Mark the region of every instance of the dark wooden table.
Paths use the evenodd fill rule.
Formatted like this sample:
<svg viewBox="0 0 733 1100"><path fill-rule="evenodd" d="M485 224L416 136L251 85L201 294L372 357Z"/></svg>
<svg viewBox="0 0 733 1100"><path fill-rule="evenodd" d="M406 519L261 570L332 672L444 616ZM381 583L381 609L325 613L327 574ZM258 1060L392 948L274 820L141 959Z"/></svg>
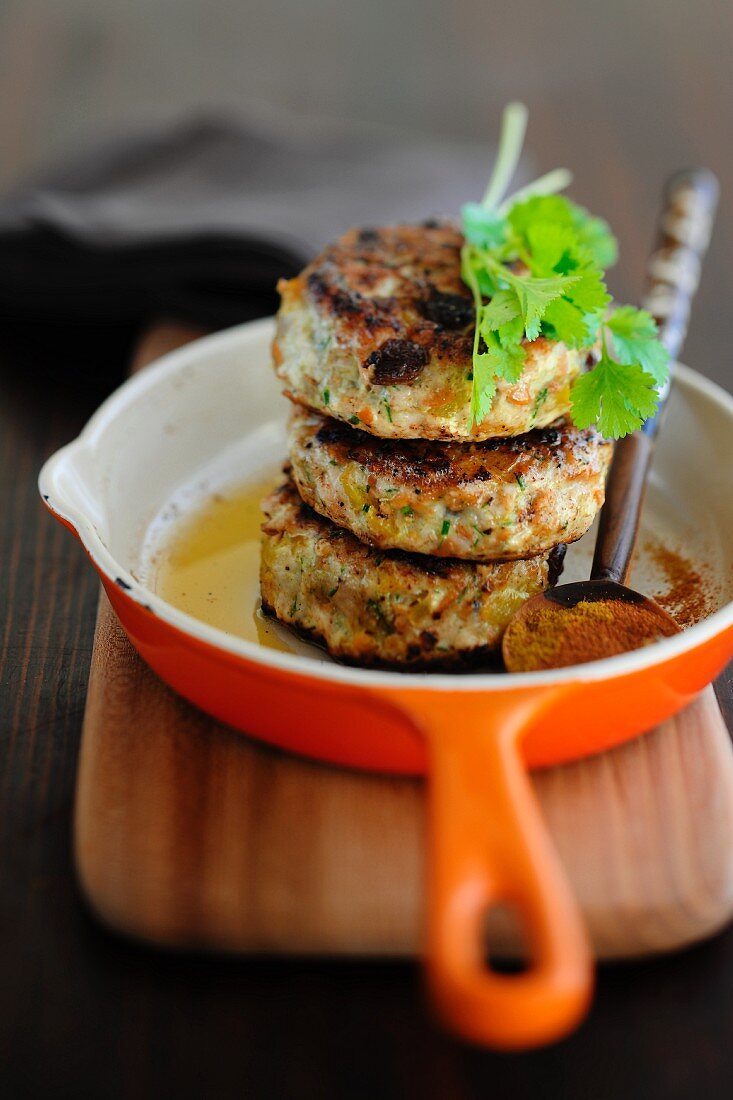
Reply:
<svg viewBox="0 0 733 1100"><path fill-rule="evenodd" d="M401 964L219 961L156 954L110 936L90 919L80 900L71 869L70 836L73 787L97 596L97 582L76 542L44 513L36 496L35 479L43 458L76 434L100 397L101 388L52 379L56 348L32 348L17 334L3 337L0 353L0 563L0 602L3 630L0 735L0 1096L9 1099L52 1096L62 1098L213 1097L462 1100L469 1097L656 1098L728 1098L733 1090L733 930L676 957L602 969L593 1013L577 1035L552 1049L524 1056L498 1056L462 1047L435 1030L425 1011L417 968ZM576 7L582 27L557 25L539 4L496 7L497 26L519 52L532 39L516 84L532 106L532 141L539 165L572 164L580 177L576 194L611 218L621 239L625 264L611 280L618 294L632 298L638 289L659 183L667 172L689 162L706 162L718 172L725 188L733 177L733 97L730 92L733 17L729 6L708 0L698 5L651 5L665 23L635 19L642 5L618 4L623 27L594 27L596 4ZM726 192L686 355L688 362L730 388L730 265L733 219ZM492 53L479 51L472 20L458 18L450 28L472 46L469 127L478 130L479 52L490 69ZM440 115L443 130L460 115L454 84L451 113ZM576 76L552 63L577 57ZM496 77L501 99L508 79L505 67ZM99 335L120 353L116 332ZM728 685L721 694L729 712L733 693ZM523 17L512 31L509 11Z"/></svg>

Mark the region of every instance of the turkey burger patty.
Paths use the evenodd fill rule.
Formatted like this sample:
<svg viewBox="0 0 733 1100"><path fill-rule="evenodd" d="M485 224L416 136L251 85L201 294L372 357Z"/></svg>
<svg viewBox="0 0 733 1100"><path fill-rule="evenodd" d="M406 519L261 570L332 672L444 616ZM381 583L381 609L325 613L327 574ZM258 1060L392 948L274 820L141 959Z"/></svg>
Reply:
<svg viewBox="0 0 733 1100"><path fill-rule="evenodd" d="M323 642L334 657L361 665L387 665L408 669L476 665L496 651L508 621L523 601L555 582L563 554L558 550L526 560L499 564L479 564L407 554L399 551L383 552L365 546L345 530L320 517L302 501L290 479L265 500L261 568L262 607L283 622Z"/></svg>
<svg viewBox="0 0 733 1100"><path fill-rule="evenodd" d="M294 478L303 501L371 546L480 561L507 560L539 554L558 544L576 541L587 531L604 499L604 483L613 447L593 429L580 430L567 421L517 437L470 444L380 440L341 422L299 409L290 420L289 451Z"/></svg>
<svg viewBox="0 0 733 1100"><path fill-rule="evenodd" d="M480 424L471 425L472 353L474 326L474 304L460 274L461 233L453 225L428 223L421 226L400 226L350 231L324 251L297 278L280 284L281 301L273 350L276 372L285 384L285 393L295 402L353 424L374 435L390 438L477 440L518 435L549 424L570 411L570 385L580 372L588 353L542 337L525 344L526 360L521 378L513 383L499 378L492 407Z"/></svg>

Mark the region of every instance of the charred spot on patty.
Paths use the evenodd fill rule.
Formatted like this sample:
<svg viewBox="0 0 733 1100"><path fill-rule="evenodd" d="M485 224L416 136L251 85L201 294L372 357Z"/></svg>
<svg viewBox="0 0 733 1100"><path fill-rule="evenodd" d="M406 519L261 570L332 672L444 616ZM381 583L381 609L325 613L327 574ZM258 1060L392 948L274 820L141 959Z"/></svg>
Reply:
<svg viewBox="0 0 733 1100"><path fill-rule="evenodd" d="M416 380L428 362L429 358L427 351L420 345L411 340L390 339L370 354L362 365L368 370L371 382L378 385L408 384Z"/></svg>
<svg viewBox="0 0 733 1100"><path fill-rule="evenodd" d="M418 301L417 306L420 312L425 318L441 328L449 330L461 330L472 324L474 319L474 307L471 298L459 294L447 293L432 289L430 295L426 298Z"/></svg>
<svg viewBox="0 0 733 1100"><path fill-rule="evenodd" d="M470 357L471 342L465 339L472 317L472 304L460 275L461 236L455 226L436 223L434 227L394 226L353 230L324 250L308 267L301 282L318 317L335 326L341 340L351 344L361 364L370 371L369 380L381 385L414 381L433 355L439 358ZM372 362L377 376L371 379Z"/></svg>
<svg viewBox="0 0 733 1100"><path fill-rule="evenodd" d="M557 447L560 443L562 439L560 430L555 427L551 426L543 429L536 429L533 435L538 446ZM587 430L589 438L595 438L597 434L594 429Z"/></svg>
<svg viewBox="0 0 733 1100"><path fill-rule="evenodd" d="M314 299L322 305L327 305L335 315L340 316L360 313L363 309L363 303L359 294L349 292L329 282L323 273L317 270L308 275L308 288Z"/></svg>
<svg viewBox="0 0 733 1100"><path fill-rule="evenodd" d="M409 446L414 441L408 441L408 446L398 448L380 447L378 452L362 463L367 469L408 482L429 483L440 481L448 477L451 471L450 459L435 448L425 445L421 446L422 441L415 441L417 446Z"/></svg>
<svg viewBox="0 0 733 1100"><path fill-rule="evenodd" d="M448 476L451 468L450 458L440 446L436 447L428 441L416 440L384 440L330 418L324 418L315 436L316 443L331 448L340 461L349 460L363 465L366 470L391 474L402 479L428 480Z"/></svg>

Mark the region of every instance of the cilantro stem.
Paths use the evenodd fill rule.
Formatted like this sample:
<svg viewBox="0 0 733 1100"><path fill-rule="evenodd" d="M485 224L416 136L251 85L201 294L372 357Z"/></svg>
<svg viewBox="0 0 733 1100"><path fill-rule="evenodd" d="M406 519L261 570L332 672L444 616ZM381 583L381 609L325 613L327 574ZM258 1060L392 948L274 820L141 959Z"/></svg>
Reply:
<svg viewBox="0 0 733 1100"><path fill-rule="evenodd" d="M549 172L530 183L519 189L503 201L497 211L503 217L515 203L522 202L531 197L535 196L556 194L569 186L573 179L572 173L567 168L558 168Z"/></svg>
<svg viewBox="0 0 733 1100"><path fill-rule="evenodd" d="M512 102L504 109L498 153L489 183L481 203L483 209L492 210L496 208L504 196L518 165L524 141L528 116L528 111L525 105L520 102Z"/></svg>
<svg viewBox="0 0 733 1100"><path fill-rule="evenodd" d="M479 319L483 303L481 292L473 265L472 253L473 249L469 244L463 244L461 251L462 276L472 293L476 315L473 348L473 355L474 361L478 352L480 335Z"/></svg>

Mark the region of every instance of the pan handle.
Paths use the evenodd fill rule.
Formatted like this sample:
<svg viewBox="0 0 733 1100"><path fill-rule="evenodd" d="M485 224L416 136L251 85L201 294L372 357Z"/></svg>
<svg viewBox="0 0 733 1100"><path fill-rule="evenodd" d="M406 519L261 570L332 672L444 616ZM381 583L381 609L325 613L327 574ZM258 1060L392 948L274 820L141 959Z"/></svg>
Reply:
<svg viewBox="0 0 733 1100"><path fill-rule="evenodd" d="M593 972L587 933L542 819L520 752L520 739L549 696L536 690L526 697L462 693L420 692L419 703L400 692L403 710L409 710L429 742L430 755L427 914L427 974L434 1004L446 1024L466 1039L502 1049L525 1049L561 1038L583 1018L592 996ZM487 961L486 925L489 912L495 906L508 907L519 921L528 949L527 967L518 974L498 973Z"/></svg>

